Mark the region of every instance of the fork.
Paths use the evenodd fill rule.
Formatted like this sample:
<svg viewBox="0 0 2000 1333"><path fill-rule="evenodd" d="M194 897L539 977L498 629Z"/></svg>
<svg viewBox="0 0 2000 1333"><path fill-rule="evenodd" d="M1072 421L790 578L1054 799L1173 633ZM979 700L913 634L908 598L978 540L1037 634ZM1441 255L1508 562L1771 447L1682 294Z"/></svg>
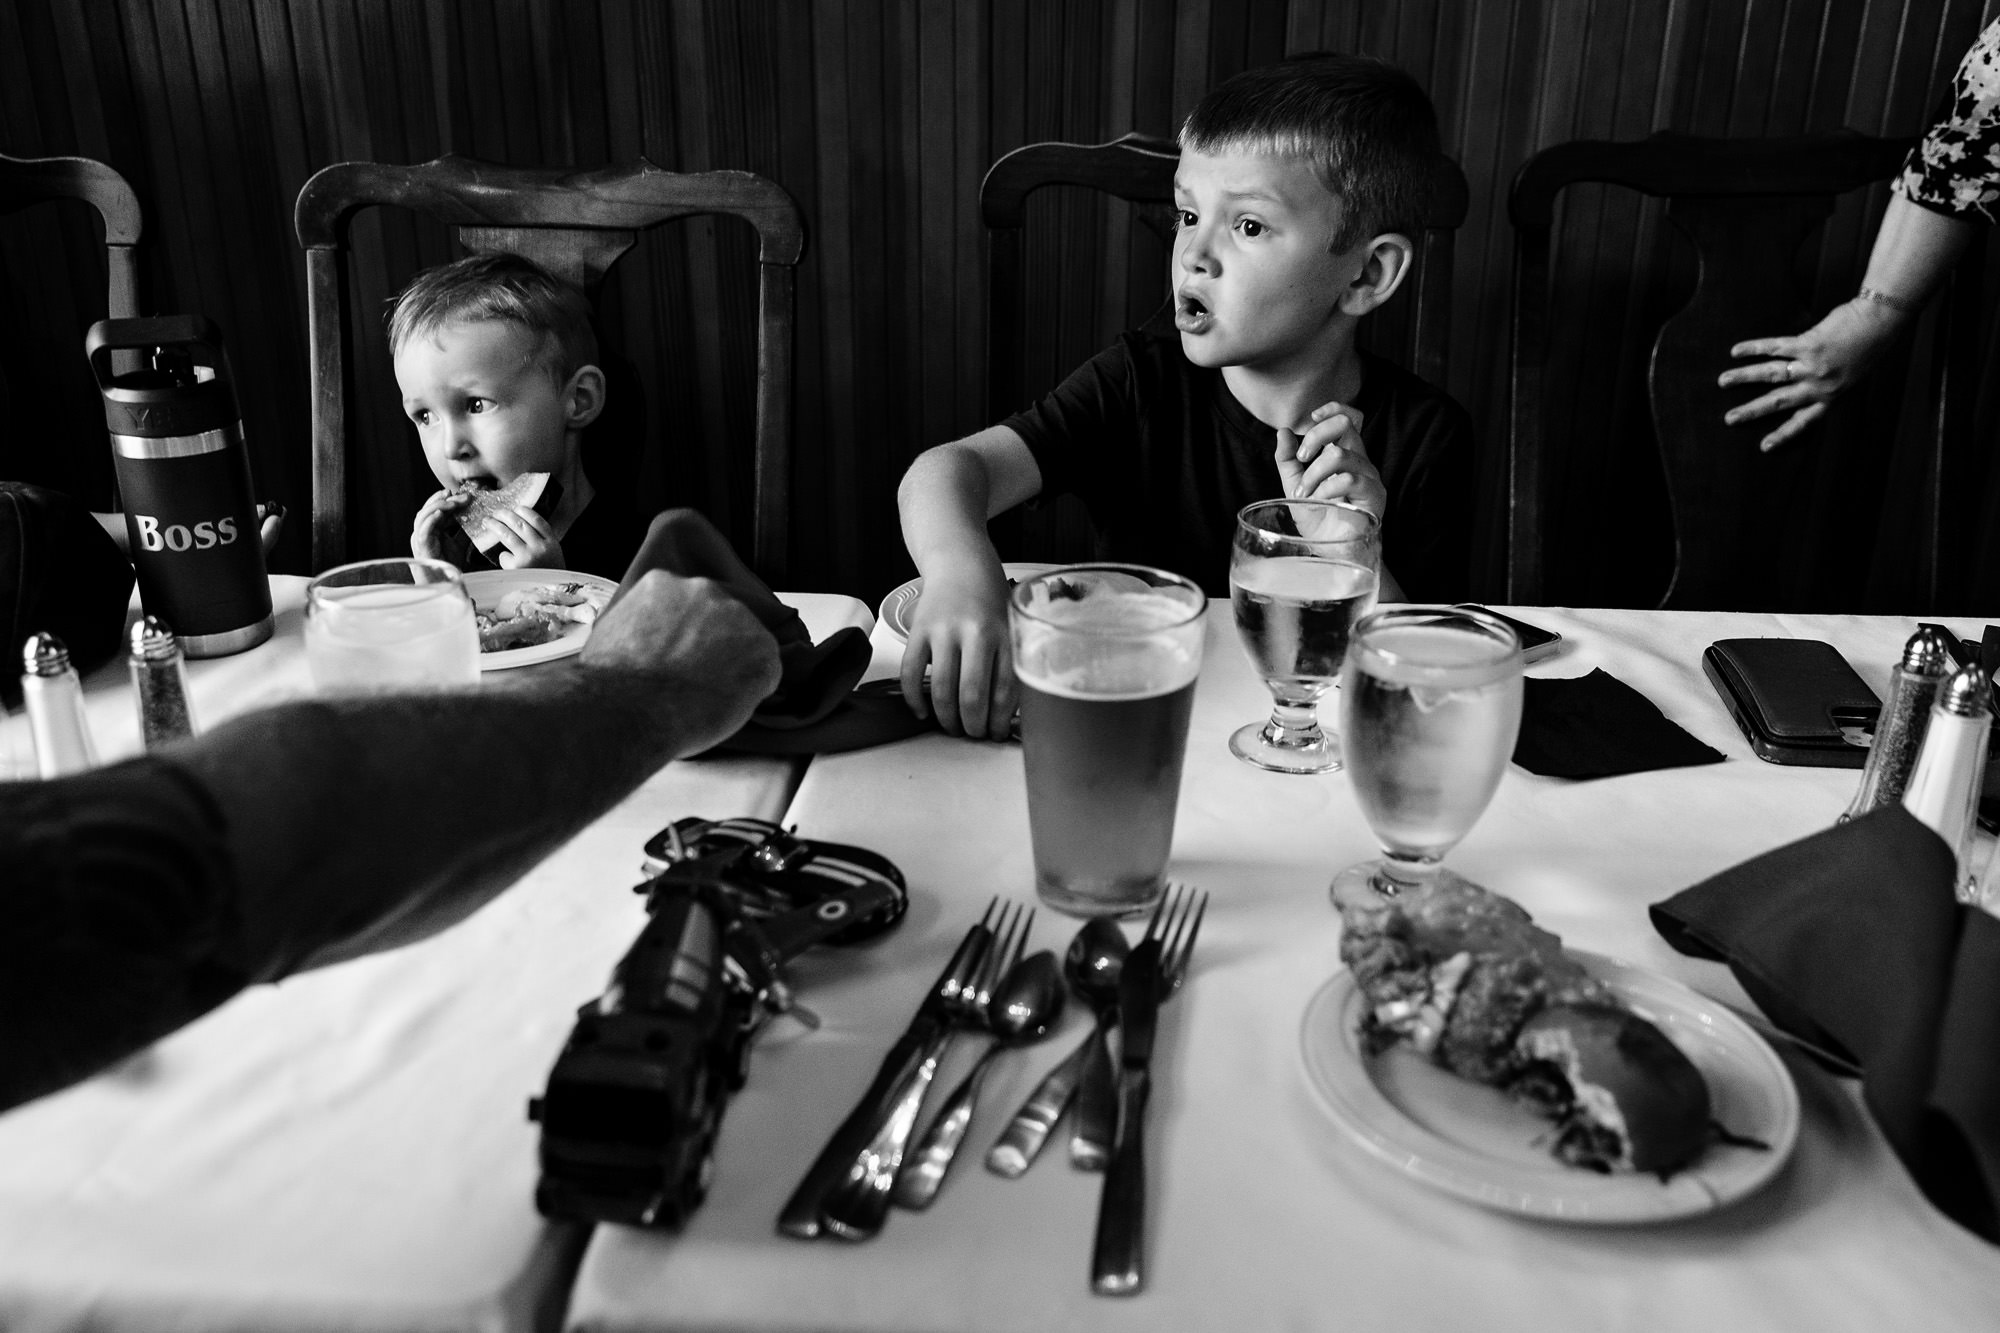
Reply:
<svg viewBox="0 0 2000 1333"><path fill-rule="evenodd" d="M986 1028L986 1013L997 980L1018 956L1026 935L1023 911L1017 904L1004 903L966 983L942 995L942 1023L900 1089L878 1132L854 1161L845 1179L826 1197L820 1213L824 1229L845 1240L864 1240L878 1233L891 1202L892 1191L924 1099L942 1060L959 1031Z"/></svg>
<svg viewBox="0 0 2000 1333"><path fill-rule="evenodd" d="M994 957L1001 965L982 973L980 989L976 1002L976 1027L995 1033L992 1044L946 1100L942 1103L913 1156L905 1162L895 1182L892 1197L895 1204L912 1210L927 1207L934 1199L969 1128L981 1080L996 1055L1010 1044L992 1022L992 988L1018 968L1036 914L1031 908L1018 935L997 948Z"/></svg>
<svg viewBox="0 0 2000 1333"><path fill-rule="evenodd" d="M965 935L940 976L929 989L904 1034L884 1058L871 1085L818 1155L780 1214L779 1231L790 1236L809 1239L830 1233L843 1234L823 1216L828 1201L850 1176L867 1168L866 1152L885 1151L908 1138L909 1125L902 1128L900 1141L885 1139L886 1129L916 1079L927 1085L935 1070L939 1051L949 1029L946 1015L964 992L975 986L981 965L992 942L992 921L1000 900L996 897ZM917 1107L912 1104L907 1113L913 1122Z"/></svg>
<svg viewBox="0 0 2000 1333"><path fill-rule="evenodd" d="M1157 908L1142 940L1129 960L1120 999L1121 1020L1126 1026L1119 1086L1119 1112L1116 1139L1102 1188L1092 1262L1092 1291L1105 1295L1134 1295L1144 1284L1145 1184L1144 1117L1150 1093L1150 1066L1158 1001L1184 980L1194 943L1205 915L1207 895L1188 886L1171 886ZM1150 975L1151 994L1143 989Z"/></svg>

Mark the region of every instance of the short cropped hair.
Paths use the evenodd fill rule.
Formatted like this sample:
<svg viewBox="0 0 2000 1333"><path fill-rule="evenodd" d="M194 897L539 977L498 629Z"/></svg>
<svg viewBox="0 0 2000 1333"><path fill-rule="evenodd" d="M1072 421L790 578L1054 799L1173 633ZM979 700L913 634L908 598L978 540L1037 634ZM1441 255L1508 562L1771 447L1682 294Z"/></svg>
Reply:
<svg viewBox="0 0 2000 1333"><path fill-rule="evenodd" d="M1187 118L1178 137L1182 149L1205 153L1244 151L1304 158L1324 185L1344 206L1330 250L1345 251L1366 237L1392 231L1412 233L1420 222L1441 151L1435 111L1425 93L1407 73L1384 60L1358 55L1310 53L1239 73L1207 92Z"/></svg>
<svg viewBox="0 0 2000 1333"><path fill-rule="evenodd" d="M386 324L392 356L414 338L427 336L452 323L498 320L513 322L540 338L533 359L561 386L582 366L597 363L599 353L588 301L579 289L555 277L529 259L507 253L478 254L422 271L395 299Z"/></svg>

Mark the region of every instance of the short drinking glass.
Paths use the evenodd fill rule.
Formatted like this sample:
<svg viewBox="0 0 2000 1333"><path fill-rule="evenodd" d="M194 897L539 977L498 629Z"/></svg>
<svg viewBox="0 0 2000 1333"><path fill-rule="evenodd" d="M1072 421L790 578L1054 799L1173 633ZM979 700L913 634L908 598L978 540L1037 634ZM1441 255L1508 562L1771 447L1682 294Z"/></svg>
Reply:
<svg viewBox="0 0 2000 1333"><path fill-rule="evenodd" d="M1172 837L1194 688L1202 662L1205 596L1197 586L1177 575L1139 565L1080 565L1058 569L1020 582L1010 594L1010 629L1021 698L1021 729L1031 837L1038 895L1053 908L1079 915L1132 915L1152 907L1161 893Z"/></svg>
<svg viewBox="0 0 2000 1333"><path fill-rule="evenodd" d="M1491 799L1514 750L1522 712L1521 650L1514 630L1494 616L1475 609L1420 606L1382 609L1357 624L1343 673L1340 705L1342 741L1350 783L1385 856L1341 871L1331 887L1336 902L1357 901L1360 895L1422 889L1446 875L1441 858L1467 834Z"/></svg>
<svg viewBox="0 0 2000 1333"><path fill-rule="evenodd" d="M339 566L318 576L308 586L304 628L308 665L317 691L323 695L403 692L478 685L479 678L478 641L473 605L455 567L443 561L413 558L390 558Z"/></svg>
<svg viewBox="0 0 2000 1333"><path fill-rule="evenodd" d="M1237 628L1247 653L1275 699L1271 718L1240 727L1230 738L1231 753L1248 762L1273 771L1302 774L1334 771L1342 767L1338 739L1324 732L1317 714L1318 701L1338 680L1353 624L1375 605L1379 553L1378 522L1372 514L1338 501L1276 500L1247 505L1238 515L1230 569L1231 599Z"/></svg>

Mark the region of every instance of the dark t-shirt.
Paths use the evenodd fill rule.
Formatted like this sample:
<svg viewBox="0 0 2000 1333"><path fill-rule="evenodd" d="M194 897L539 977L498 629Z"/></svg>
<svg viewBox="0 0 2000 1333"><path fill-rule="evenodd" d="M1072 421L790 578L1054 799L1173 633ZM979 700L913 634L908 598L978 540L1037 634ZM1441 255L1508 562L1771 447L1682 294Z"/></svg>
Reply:
<svg viewBox="0 0 2000 1333"><path fill-rule="evenodd" d="M616 581L622 580L646 534L649 519L642 519L626 506L617 503L600 491L577 517L560 541L563 554L563 567L569 571L594 574Z"/></svg>
<svg viewBox="0 0 2000 1333"><path fill-rule="evenodd" d="M1164 567L1195 580L1212 596L1225 596L1236 513L1250 502L1281 497L1273 428L1256 419L1229 391L1219 370L1194 366L1185 358L1177 336L1133 331L1078 369L1041 401L1002 423L1024 438L1040 470L1043 495L1075 493L1091 513L1100 557ZM1353 404L1363 416L1363 441L1387 488L1383 560L1410 598L1451 602L1468 596L1475 466L1470 418L1449 395L1390 362L1362 352L1363 384Z"/></svg>

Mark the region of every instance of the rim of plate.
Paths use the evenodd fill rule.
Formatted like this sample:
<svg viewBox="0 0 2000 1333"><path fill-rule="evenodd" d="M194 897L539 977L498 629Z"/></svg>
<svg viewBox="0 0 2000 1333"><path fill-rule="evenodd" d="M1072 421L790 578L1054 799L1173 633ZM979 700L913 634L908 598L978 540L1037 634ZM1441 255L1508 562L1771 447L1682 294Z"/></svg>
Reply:
<svg viewBox="0 0 2000 1333"><path fill-rule="evenodd" d="M908 628L905 618L921 592L922 578L918 577L906 581L886 595L878 608L877 621L886 627L897 640L907 642ZM1060 568L1060 563L1009 562L1003 564L1003 571L1010 580L1017 580Z"/></svg>
<svg viewBox="0 0 2000 1333"><path fill-rule="evenodd" d="M1663 975L1610 956L1574 949L1565 951L1615 990L1628 1005L1664 1030L1703 1071L1720 1120L1733 1131L1764 1139L1769 1151L1712 1145L1694 1165L1664 1182L1649 1174L1599 1175L1547 1156L1545 1162L1503 1158L1421 1123L1382 1086L1382 1061L1410 1060L1465 1090L1468 1104L1500 1094L1453 1076L1404 1048L1366 1057L1358 1042L1360 992L1349 969L1341 969L1310 998L1301 1022L1301 1060L1317 1102L1342 1131L1371 1156L1433 1188L1494 1210L1577 1225L1635 1225L1699 1215L1722 1208L1757 1191L1782 1169L1796 1145L1800 1121L1799 1094L1786 1065L1765 1040L1725 1006Z"/></svg>

